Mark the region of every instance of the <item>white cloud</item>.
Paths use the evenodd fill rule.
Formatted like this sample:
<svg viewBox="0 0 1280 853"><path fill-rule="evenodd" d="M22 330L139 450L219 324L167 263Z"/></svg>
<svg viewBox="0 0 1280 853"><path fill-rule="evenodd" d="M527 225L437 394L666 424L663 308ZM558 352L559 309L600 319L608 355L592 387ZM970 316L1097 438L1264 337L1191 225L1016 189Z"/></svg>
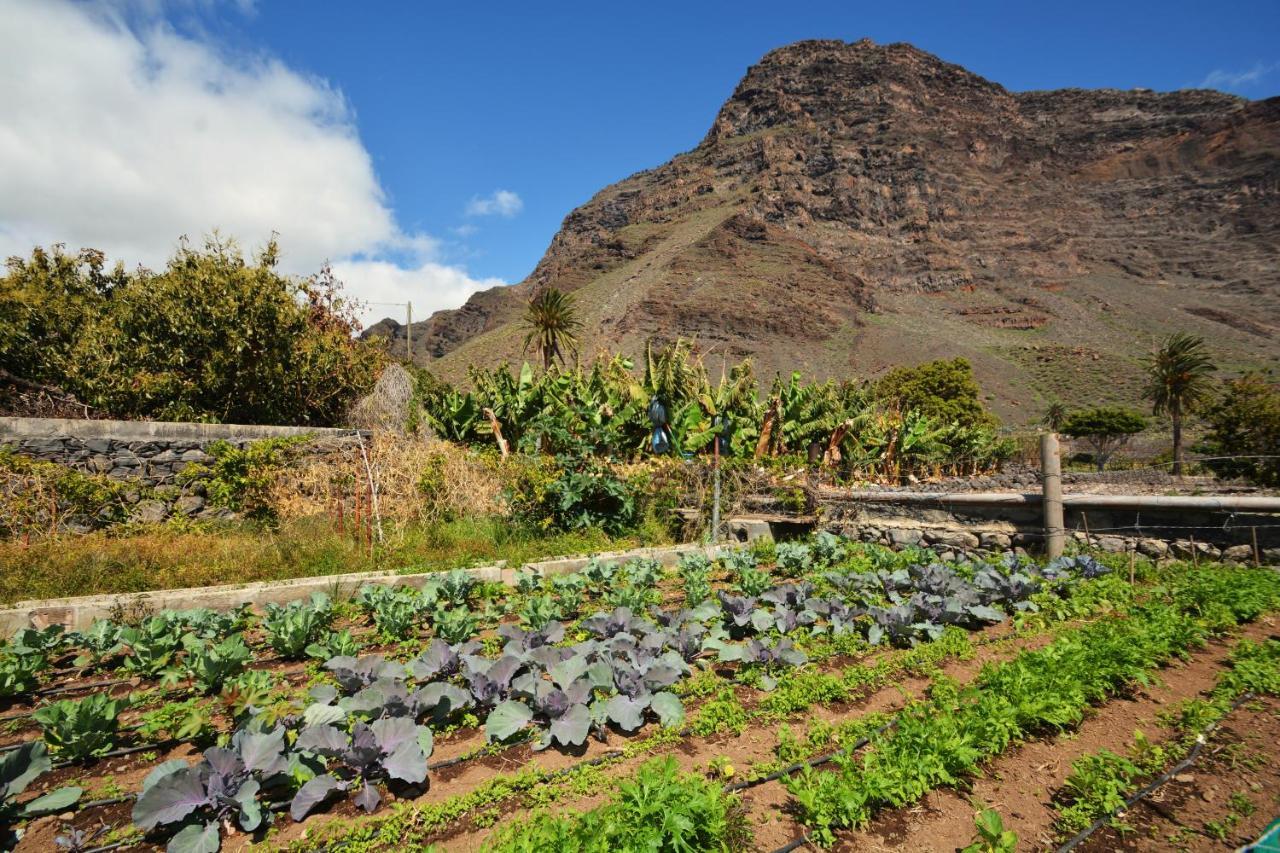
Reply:
<svg viewBox="0 0 1280 853"><path fill-rule="evenodd" d="M1257 84L1265 77L1280 67L1280 63L1266 64L1258 61L1252 68L1241 71L1233 71L1218 69L1212 71L1199 83L1199 88L1206 88L1224 90L1247 88Z"/></svg>
<svg viewBox="0 0 1280 853"><path fill-rule="evenodd" d="M353 114L343 95L324 81L300 73L269 57L231 57L207 43L179 34L147 10L148 0L106 0L96 5L73 4L64 0L0 0L0 257L28 253L33 245L57 242L103 249L111 258L161 267L182 234L196 241L215 229L255 247L278 231L285 271L300 274L314 273L327 258L344 271L352 294L370 300L388 287L414 290L415 301L438 307L457 306L470 291L501 282L472 280L463 270L439 264L439 242L428 235L402 232L357 132ZM407 270L380 259L409 257Z"/></svg>
<svg viewBox="0 0 1280 853"><path fill-rule="evenodd" d="M518 214L523 209L523 202L517 193L499 188L486 198L473 197L467 205L464 213L469 216L477 216L498 215L509 218Z"/></svg>
<svg viewBox="0 0 1280 853"><path fill-rule="evenodd" d="M402 323L406 317L403 303L412 302L414 321L425 319L436 310L461 305L473 292L505 284L501 279L492 278L476 280L457 267L427 261L414 268L406 268L384 261L351 260L332 264L333 273L346 284L347 291L367 302L360 314L367 326L385 316Z"/></svg>

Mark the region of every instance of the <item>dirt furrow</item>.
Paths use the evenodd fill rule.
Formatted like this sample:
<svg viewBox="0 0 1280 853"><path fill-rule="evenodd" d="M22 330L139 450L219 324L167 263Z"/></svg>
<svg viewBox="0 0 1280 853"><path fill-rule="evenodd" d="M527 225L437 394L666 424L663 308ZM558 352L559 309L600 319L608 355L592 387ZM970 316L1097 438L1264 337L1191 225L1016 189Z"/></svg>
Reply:
<svg viewBox="0 0 1280 853"><path fill-rule="evenodd" d="M883 812L862 831L840 833L835 851L953 851L972 842L974 834L974 816L977 808L989 806L999 811L1007 827L1019 835L1019 849L1051 849L1055 838L1052 796L1062 785L1075 759L1103 748L1123 753L1138 729L1149 735L1165 731L1156 718L1163 709L1212 689L1234 640L1245 637L1259 641L1275 633L1277 621L1273 616L1245 627L1229 640L1218 640L1194 654L1187 663L1176 662L1159 672L1159 682L1129 698L1116 698L1095 709L1079 728L1060 736L1027 742L991 761L967 793L949 789L932 791L912 807ZM779 784L748 793L749 817L756 830L756 850L771 851L801 835L805 828L789 813L787 793Z"/></svg>

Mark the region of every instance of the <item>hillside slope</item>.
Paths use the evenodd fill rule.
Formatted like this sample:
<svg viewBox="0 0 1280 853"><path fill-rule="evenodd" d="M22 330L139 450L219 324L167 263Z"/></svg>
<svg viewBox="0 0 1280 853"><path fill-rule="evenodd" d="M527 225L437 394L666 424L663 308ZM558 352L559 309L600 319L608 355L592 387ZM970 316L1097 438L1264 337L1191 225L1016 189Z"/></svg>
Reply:
<svg viewBox="0 0 1280 853"><path fill-rule="evenodd" d="M1227 369L1280 364L1280 98L1254 102L1214 91L1080 90L1015 93L906 44L880 45L864 42L805 41L772 51L751 67L697 148L606 188L568 216L530 277L515 286L478 293L458 310L439 312L412 329L417 360L456 380L470 364L520 358L519 314L530 294L547 285L574 292L588 329L583 350L607 347L637 354L650 337L696 336L705 350L755 359L762 375L798 370L821 377L868 376L895 364L962 355L971 359L997 410L1011 422L1028 421L1052 398L1075 402L1136 400L1138 360L1157 337L1177 328L1205 334ZM386 320L375 331L403 341L404 327Z"/></svg>

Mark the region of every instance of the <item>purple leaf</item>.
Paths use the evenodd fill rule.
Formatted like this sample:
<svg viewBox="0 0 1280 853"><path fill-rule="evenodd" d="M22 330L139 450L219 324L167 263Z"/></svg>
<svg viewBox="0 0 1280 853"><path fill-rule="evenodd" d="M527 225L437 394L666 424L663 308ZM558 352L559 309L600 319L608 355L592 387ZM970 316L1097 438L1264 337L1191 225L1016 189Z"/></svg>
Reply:
<svg viewBox="0 0 1280 853"><path fill-rule="evenodd" d="M609 718L625 731L633 731L641 727L643 723L643 711L647 705L647 701L640 701L624 695L618 694L609 699L606 707Z"/></svg>
<svg viewBox="0 0 1280 853"><path fill-rule="evenodd" d="M401 744L389 755L383 760L383 768L389 777L413 784L417 784L425 780L427 773L427 763L421 747L415 738Z"/></svg>
<svg viewBox="0 0 1280 853"><path fill-rule="evenodd" d="M140 795L133 808L133 821L141 829L148 831L160 825L180 822L198 809L209 804L209 797L198 767L190 767L172 773L155 783Z"/></svg>
<svg viewBox="0 0 1280 853"><path fill-rule="evenodd" d="M301 821L316 807L342 788L342 783L332 775L327 774L313 778L305 783L299 790L293 799L290 808L290 815L294 821Z"/></svg>
<svg viewBox="0 0 1280 853"><path fill-rule="evenodd" d="M563 714L552 721L549 732L552 739L564 745L578 746L584 743L590 730L591 716L584 704L574 704Z"/></svg>
<svg viewBox="0 0 1280 853"><path fill-rule="evenodd" d="M371 813L376 810L381 800L381 796L376 786L371 782L366 782L362 789L352 798L355 804L367 813Z"/></svg>

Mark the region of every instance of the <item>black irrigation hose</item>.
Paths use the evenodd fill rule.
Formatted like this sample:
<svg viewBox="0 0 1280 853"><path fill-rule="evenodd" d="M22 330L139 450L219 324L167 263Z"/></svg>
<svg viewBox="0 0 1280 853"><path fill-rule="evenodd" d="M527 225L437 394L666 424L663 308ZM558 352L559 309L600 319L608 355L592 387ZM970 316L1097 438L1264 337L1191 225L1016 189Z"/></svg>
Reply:
<svg viewBox="0 0 1280 853"><path fill-rule="evenodd" d="M66 685L33 691L31 695L40 696L55 695L82 690L108 687L131 683L133 679L116 679L80 684Z"/></svg>
<svg viewBox="0 0 1280 853"><path fill-rule="evenodd" d="M129 755L134 753L164 748L178 742L170 740L156 743L146 743L123 748L111 751L100 756L93 756L98 760L102 760ZM78 761L63 761L54 763L50 768L54 770L60 769L78 764Z"/></svg>
<svg viewBox="0 0 1280 853"><path fill-rule="evenodd" d="M750 788L776 780L806 767L810 768L819 766L843 755L855 752L867 745L872 737L880 735L897 724L897 718L887 722L876 730L872 735L860 738L852 745L844 749L831 752L808 760L796 762L766 776L756 779L739 781L726 786L724 791L733 792Z"/></svg>
<svg viewBox="0 0 1280 853"><path fill-rule="evenodd" d="M1227 717L1247 701L1255 698L1253 693L1246 692L1237 699L1223 716L1211 724L1198 736L1195 744L1185 758L1126 800L1122 806L1109 812L1065 843L1056 849L1055 853L1067 853L1086 840L1094 833L1108 823L1119 812L1128 809L1168 782L1172 777L1186 769L1195 761L1207 743L1209 737Z"/></svg>
<svg viewBox="0 0 1280 853"><path fill-rule="evenodd" d="M801 836L776 849L771 853L789 853L808 843L811 839L806 834Z"/></svg>

